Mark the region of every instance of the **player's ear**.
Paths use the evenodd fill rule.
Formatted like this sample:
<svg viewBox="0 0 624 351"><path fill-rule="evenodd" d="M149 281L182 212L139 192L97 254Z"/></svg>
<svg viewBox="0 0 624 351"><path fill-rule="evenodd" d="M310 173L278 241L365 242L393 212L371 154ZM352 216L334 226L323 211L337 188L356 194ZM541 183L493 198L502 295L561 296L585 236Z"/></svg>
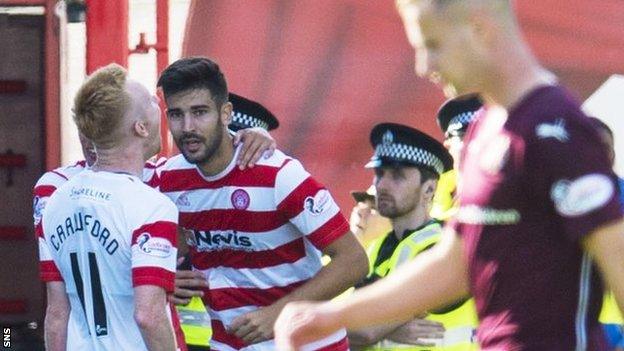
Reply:
<svg viewBox="0 0 624 351"><path fill-rule="evenodd" d="M232 119L232 113L233 107L232 103L228 101L221 106L220 117L222 122L226 126L230 124Z"/></svg>
<svg viewBox="0 0 624 351"><path fill-rule="evenodd" d="M146 137L149 136L149 132L147 127L144 121L143 121L138 120L133 123L133 132L137 135L142 137Z"/></svg>
<svg viewBox="0 0 624 351"><path fill-rule="evenodd" d="M421 195L423 198L423 200L430 201L432 201L436 191L437 185L437 180L433 179L429 179L422 184L421 189Z"/></svg>

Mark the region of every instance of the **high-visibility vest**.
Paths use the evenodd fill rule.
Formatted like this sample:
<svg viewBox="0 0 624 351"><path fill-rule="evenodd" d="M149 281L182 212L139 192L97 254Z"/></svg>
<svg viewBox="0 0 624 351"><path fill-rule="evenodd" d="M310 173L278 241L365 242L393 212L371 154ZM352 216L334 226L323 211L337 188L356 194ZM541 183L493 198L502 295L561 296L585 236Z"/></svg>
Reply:
<svg viewBox="0 0 624 351"><path fill-rule="evenodd" d="M603 304L601 312L599 318L600 323L607 324L624 324L624 321L613 294L610 290L604 296Z"/></svg>
<svg viewBox="0 0 624 351"><path fill-rule="evenodd" d="M211 322L208 314L201 298L197 297L193 297L189 303L184 306L180 305L176 306L185 339L186 345L204 346L208 347L210 339L212 335Z"/></svg>
<svg viewBox="0 0 624 351"><path fill-rule="evenodd" d="M431 347L397 344L385 339L377 345L368 349L372 350L435 351L441 350L448 351L471 351L479 349L475 336L478 320L473 299L469 299L449 312L443 313L428 313L426 319L442 323L446 329L443 339ZM390 274L401 265L411 260L419 254L432 246L439 241L443 226L438 222L434 222L412 233L400 242L388 262L388 270L385 274Z"/></svg>
<svg viewBox="0 0 624 351"><path fill-rule="evenodd" d="M457 179L457 171L453 169L441 175L434 195L432 206L430 213L431 217L440 220L445 221L455 215L459 206L458 205L457 197L455 196Z"/></svg>
<svg viewBox="0 0 624 351"><path fill-rule="evenodd" d="M368 278L374 275L381 277L385 277L390 269L390 258L386 259L383 261L376 264L384 242L388 235L394 235L394 232L389 232L389 233L374 240L370 245L367 251L367 255L369 259L369 269Z"/></svg>

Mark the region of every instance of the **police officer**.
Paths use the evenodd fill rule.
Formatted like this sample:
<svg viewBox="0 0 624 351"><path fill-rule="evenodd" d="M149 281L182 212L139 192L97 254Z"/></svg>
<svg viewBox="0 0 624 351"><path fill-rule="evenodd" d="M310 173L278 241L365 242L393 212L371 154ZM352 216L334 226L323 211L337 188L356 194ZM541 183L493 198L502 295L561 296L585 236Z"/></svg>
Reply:
<svg viewBox="0 0 624 351"><path fill-rule="evenodd" d="M235 132L242 129L257 127L270 131L277 129L279 126L279 122L272 112L258 102L254 101L233 93L229 93L229 101L233 104L232 117L232 121L228 127L231 131Z"/></svg>
<svg viewBox="0 0 624 351"><path fill-rule="evenodd" d="M458 207L456 196L457 174L460 153L463 148L463 140L470 124L477 116L479 111L483 107L483 103L477 94L466 94L448 100L441 106L437 114L437 122L444 135L444 145L453 158L454 165L453 169L441 175L434 198L431 216L441 220L446 220L454 215Z"/></svg>
<svg viewBox="0 0 624 351"><path fill-rule="evenodd" d="M369 248L370 270L369 276L357 287L362 287L388 275L398 267L434 245L439 240L442 228L440 220L432 219L429 215L433 198L440 175L451 170L453 162L451 156L439 142L418 130L402 125L390 123L384 123L376 126L372 131L370 140L376 151L366 167L375 169L374 183L376 190L376 206L381 215L389 218L392 224L392 231L373 242ZM392 350L472 350L472 334L476 321L476 315L473 304L461 301L453 305L427 315L425 319L415 319L407 323L391 324L349 332L350 344L356 348Z"/></svg>
<svg viewBox="0 0 624 351"><path fill-rule="evenodd" d="M198 280L193 279L198 272L191 272L190 259L187 255L178 268L177 285L188 283L186 288L180 287L176 288L174 300L178 304L177 308L182 328L189 351L200 351L209 350L209 341L212 334L210 318L200 297L202 293L200 289L202 283ZM228 127L230 131L235 132L250 128L262 128L268 131L276 129L279 125L278 119L265 107L259 103L236 94L230 92L229 99L233 106L231 123ZM251 149L255 147L251 142L242 146Z"/></svg>

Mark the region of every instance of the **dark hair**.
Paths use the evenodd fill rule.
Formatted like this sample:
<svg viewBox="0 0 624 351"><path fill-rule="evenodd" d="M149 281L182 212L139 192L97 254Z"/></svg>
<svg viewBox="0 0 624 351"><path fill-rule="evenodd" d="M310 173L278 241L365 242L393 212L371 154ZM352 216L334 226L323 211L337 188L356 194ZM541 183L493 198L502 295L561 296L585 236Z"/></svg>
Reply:
<svg viewBox="0 0 624 351"><path fill-rule="evenodd" d="M391 160L386 162L379 167L375 167L375 169L383 167L390 167L395 169L408 167L415 168L420 172L421 178L421 185L427 181L432 179L439 180L440 176L433 168L427 166L421 165L416 165L411 162Z"/></svg>
<svg viewBox="0 0 624 351"><path fill-rule="evenodd" d="M163 71L158 80L157 86L162 88L165 97L187 90L198 89L208 89L217 105L219 107L228 101L228 90L226 80L217 63L205 57L189 57L180 59L171 64Z"/></svg>
<svg viewBox="0 0 624 351"><path fill-rule="evenodd" d="M606 132L613 138L614 134L610 127L601 120L595 117L588 117L591 123L594 127L594 128L602 130Z"/></svg>
<svg viewBox="0 0 624 351"><path fill-rule="evenodd" d="M435 180L439 180L440 177L438 173L433 170L432 168L428 167L418 166L420 167L417 167L420 172L421 176L421 184L425 183L427 181L432 179Z"/></svg>

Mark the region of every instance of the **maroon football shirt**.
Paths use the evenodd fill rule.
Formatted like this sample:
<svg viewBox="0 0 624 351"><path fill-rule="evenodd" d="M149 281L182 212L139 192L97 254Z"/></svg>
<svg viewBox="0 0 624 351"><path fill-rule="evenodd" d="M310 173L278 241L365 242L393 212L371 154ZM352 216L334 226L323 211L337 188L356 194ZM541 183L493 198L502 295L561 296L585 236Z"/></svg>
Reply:
<svg viewBox="0 0 624 351"><path fill-rule="evenodd" d="M484 112L468 133L461 163L459 193L461 206L456 218L451 224L463 239L465 253L468 260L471 288L476 300L480 323L478 338L483 350L604 350L604 340L597 321L603 291L597 270L581 249L580 240L598 227L621 217L622 212L617 195L615 178L599 137L575 101L563 88L556 86L542 86L529 93L508 114L501 109L491 108Z"/></svg>

